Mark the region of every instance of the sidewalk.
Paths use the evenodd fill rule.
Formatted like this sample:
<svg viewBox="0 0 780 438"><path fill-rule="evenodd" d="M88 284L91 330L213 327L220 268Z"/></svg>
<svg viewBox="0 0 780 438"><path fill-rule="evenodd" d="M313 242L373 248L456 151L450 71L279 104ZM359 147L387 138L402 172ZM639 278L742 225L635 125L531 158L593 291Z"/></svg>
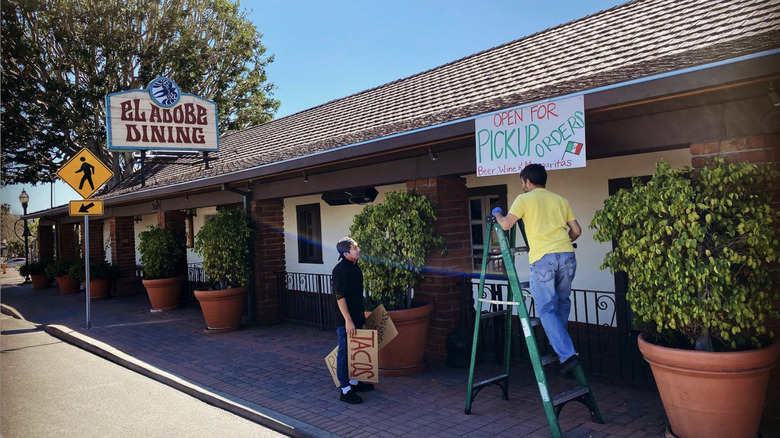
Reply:
<svg viewBox="0 0 780 438"><path fill-rule="evenodd" d="M250 327L226 334L205 334L202 315L197 305L166 312L151 314L148 298L143 294L91 302L91 329L86 329L85 293L60 295L57 289L33 290L31 285L14 286L4 277L1 295L5 313L11 307L29 321L45 325L50 333L208 402L291 436L344 437L550 437L538 390L530 366L513 365L508 401L501 400L501 390L496 386L485 388L474 400L471 416L464 413L468 369L454 369L437 362L429 363L425 372L408 377L382 377L374 392L363 393L364 404L348 405L338 401L338 393L324 364L324 358L336 344L336 334L290 323ZM566 437L663 437L666 426L664 411L656 391L592 377L591 384L605 422L602 426L591 422L587 409L579 403L568 403L560 415L560 425ZM494 364L482 364L477 367L477 380L501 373ZM552 392L559 392L572 384L548 372Z"/></svg>

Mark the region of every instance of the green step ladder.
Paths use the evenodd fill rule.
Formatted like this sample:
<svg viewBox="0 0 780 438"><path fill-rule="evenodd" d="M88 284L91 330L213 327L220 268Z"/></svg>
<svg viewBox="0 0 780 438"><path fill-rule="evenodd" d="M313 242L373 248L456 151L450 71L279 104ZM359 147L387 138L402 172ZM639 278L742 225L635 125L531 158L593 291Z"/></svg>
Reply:
<svg viewBox="0 0 780 438"><path fill-rule="evenodd" d="M512 300L508 295L504 301L481 298L477 300L477 304L465 409L467 416L471 413L472 404L478 392L491 384L497 384L502 390L502 400L508 400L508 393L512 324L512 308L516 307L541 397L549 427L553 438L558 438L562 436L558 421L558 417L565 404L571 401L576 401L585 405L589 410L592 421L600 424L604 423L590 386L580 364L572 370L578 385L561 393L551 396L544 371L543 366L552 363L558 363L556 354L541 356L537 345L532 327L540 325L540 318L529 318L524 300L526 294L522 291L530 286L528 282L520 283L515 269L514 258L515 254L529 252L527 247L510 247L505 232L492 216L487 216L486 222L479 291L484 290L488 260L502 259L505 266ZM505 314L505 330L503 360L503 374L474 383L474 373L479 334L480 320ZM482 314L482 303L494 305L504 305L506 309ZM499 244L500 254L490 252L491 230L494 231ZM514 246L515 238L515 227L512 227L509 238ZM518 225L526 242L525 230L520 219Z"/></svg>

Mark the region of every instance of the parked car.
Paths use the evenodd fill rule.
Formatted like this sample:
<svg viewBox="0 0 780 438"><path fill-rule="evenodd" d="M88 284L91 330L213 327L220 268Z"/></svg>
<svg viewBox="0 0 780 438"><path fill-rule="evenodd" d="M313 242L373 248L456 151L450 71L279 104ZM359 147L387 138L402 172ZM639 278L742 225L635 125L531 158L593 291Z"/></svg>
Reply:
<svg viewBox="0 0 780 438"><path fill-rule="evenodd" d="M20 266L26 264L26 259L24 258L11 258L13 259L9 259L4 262L7 267L13 267Z"/></svg>

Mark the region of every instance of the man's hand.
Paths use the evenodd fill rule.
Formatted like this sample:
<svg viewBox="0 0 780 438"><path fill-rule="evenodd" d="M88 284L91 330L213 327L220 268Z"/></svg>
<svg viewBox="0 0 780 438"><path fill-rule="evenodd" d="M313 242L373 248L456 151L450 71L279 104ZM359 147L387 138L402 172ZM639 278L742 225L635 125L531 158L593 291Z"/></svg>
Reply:
<svg viewBox="0 0 780 438"><path fill-rule="evenodd" d="M491 215L495 216L497 214L502 214L503 216L503 211L500 206L499 208L498 206L494 208L493 208L491 212Z"/></svg>
<svg viewBox="0 0 780 438"><path fill-rule="evenodd" d="M349 320L348 322L347 320L345 326L348 336L354 336L356 333L356 327L353 321Z"/></svg>

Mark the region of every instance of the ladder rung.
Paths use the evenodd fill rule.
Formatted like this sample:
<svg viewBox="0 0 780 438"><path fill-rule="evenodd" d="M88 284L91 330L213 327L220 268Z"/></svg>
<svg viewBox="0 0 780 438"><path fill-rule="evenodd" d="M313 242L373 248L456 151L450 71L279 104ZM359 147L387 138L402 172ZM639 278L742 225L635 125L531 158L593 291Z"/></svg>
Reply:
<svg viewBox="0 0 780 438"><path fill-rule="evenodd" d="M517 247L509 248L510 253L513 255L528 253L530 251L529 250L528 246L523 246L521 247ZM490 253L488 256L488 260L495 260L502 259L502 256L503 257L501 253Z"/></svg>
<svg viewBox="0 0 780 438"><path fill-rule="evenodd" d="M520 246L522 247L518 247L510 248L510 252L514 255L524 253L528 253L529 251L529 247L527 246Z"/></svg>
<svg viewBox="0 0 780 438"><path fill-rule="evenodd" d="M540 357L542 365L546 365L557 362L559 357L555 354L548 354Z"/></svg>
<svg viewBox="0 0 780 438"><path fill-rule="evenodd" d="M471 386L475 389L483 387L501 380L506 379L508 378L508 374L502 374L495 377L490 378L476 383Z"/></svg>
<svg viewBox="0 0 780 438"><path fill-rule="evenodd" d="M577 398L582 395L589 393L590 391L589 387L585 386L577 386L573 388L558 394L553 397L553 405L558 406L562 404Z"/></svg>
<svg viewBox="0 0 780 438"><path fill-rule="evenodd" d="M504 309L506 310L501 310L492 312L482 313L480 317L481 319L485 319L497 316L506 315L508 314L508 309Z"/></svg>
<svg viewBox="0 0 780 438"><path fill-rule="evenodd" d="M516 305L525 304L519 302L513 301L509 301L493 300L480 298L478 301L485 303L503 305Z"/></svg>

